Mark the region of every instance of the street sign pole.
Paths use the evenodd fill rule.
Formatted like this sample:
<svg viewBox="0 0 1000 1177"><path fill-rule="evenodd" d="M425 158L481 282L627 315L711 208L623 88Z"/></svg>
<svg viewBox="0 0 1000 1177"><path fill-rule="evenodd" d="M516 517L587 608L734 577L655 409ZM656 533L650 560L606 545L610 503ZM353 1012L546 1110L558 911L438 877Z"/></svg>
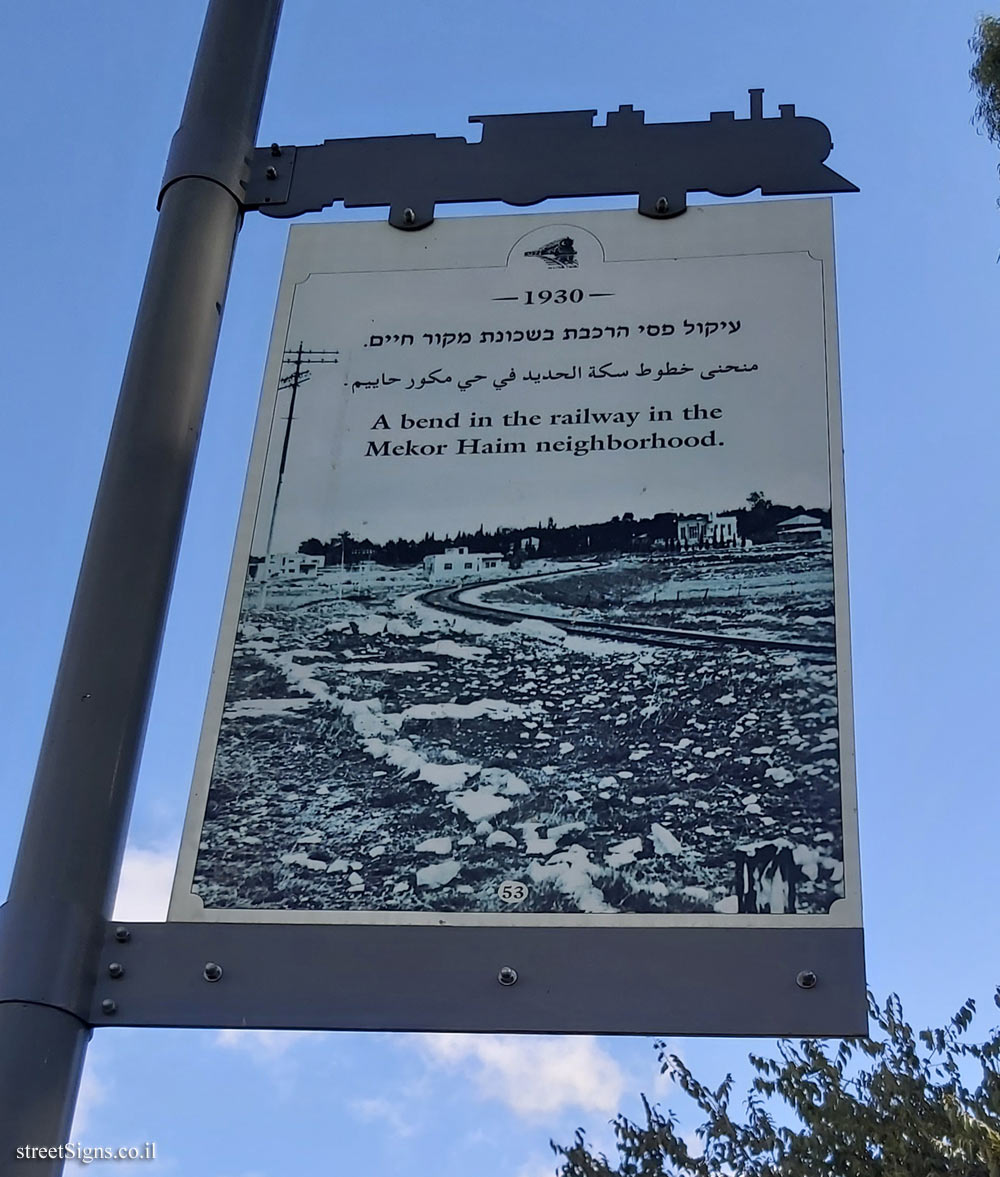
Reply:
<svg viewBox="0 0 1000 1177"><path fill-rule="evenodd" d="M110 921L167 607L237 233L246 210L288 219L342 200L346 208L388 204L390 225L410 232L429 227L438 203L501 200L520 206L556 196L636 193L639 213L662 220L685 212L688 192L795 194L854 191L854 185L823 165L833 145L827 127L783 104L778 117L764 118L760 90L751 91L749 118L718 111L700 123L645 124L643 112L625 105L594 127L595 110L474 117L485 125L481 142L425 135L329 140L315 146L254 146L282 0L210 0L180 125L171 148L160 196L160 213L8 901L0 910L0 1175L11 1171L19 1149L34 1145L38 1177L62 1173L58 1151L70 1129L87 1043L93 1025L191 1025L405 1029L594 1030L594 1009L553 1011L573 985L551 971L573 955L551 945L549 932L518 942L541 955L536 985L511 986L506 936L471 927L460 945L446 929L449 972L419 935L386 924L345 930L184 924L115 926ZM778 963L763 927L749 929L739 959L750 962L751 1032L777 1033L788 1023L759 1017L815 992L831 994L815 1011L796 1004L796 1024L822 1034L864 1027L861 928L841 927L839 955L817 991L810 927L802 938L782 939ZM742 1019L704 1022L700 1010L726 1005L732 985L707 1002L711 983L721 984L731 932L722 926L693 930L704 973L674 969L666 940L644 975L650 1004L641 1026L659 1024L667 975L678 974L679 995L693 1002L678 1012L678 1032L748 1032ZM504 1008L484 997L484 1016L461 1021L458 994L469 978L507 996ZM610 937L606 990L621 991L620 956ZM337 980L342 1000L331 1007L331 976L346 960L352 969ZM309 967L286 968L297 952Z"/></svg>
<svg viewBox="0 0 1000 1177"><path fill-rule="evenodd" d="M8 901L0 911L0 1169L7 1173L19 1147L30 1145L52 1148L67 1141L90 1028L86 1013L97 978L103 923L111 914L173 574L252 155L282 0L210 0L180 125L169 155L157 225ZM32 1168L41 1177L62 1172L63 1161L53 1156Z"/></svg>

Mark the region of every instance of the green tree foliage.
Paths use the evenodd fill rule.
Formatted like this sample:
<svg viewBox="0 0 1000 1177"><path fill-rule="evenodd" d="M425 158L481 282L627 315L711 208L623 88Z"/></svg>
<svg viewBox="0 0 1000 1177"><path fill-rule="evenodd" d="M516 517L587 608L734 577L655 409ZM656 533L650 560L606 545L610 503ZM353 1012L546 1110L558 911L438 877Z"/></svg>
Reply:
<svg viewBox="0 0 1000 1177"><path fill-rule="evenodd" d="M679 1118L642 1098L645 1123L635 1123L621 1115L614 1124L618 1158L591 1152L581 1129L570 1146L552 1145L561 1162L560 1177L998 1177L1000 1173L1000 1029L994 1029L982 1043L969 1040L975 1005L970 999L945 1027L915 1032L904 1019L899 997L891 996L883 1007L870 1001L873 1036L827 1043L812 1040L779 1042L776 1058L749 1056L757 1077L741 1107L733 1107L731 1075L714 1089L698 1081L681 1060L656 1043L662 1069L693 1102L703 1120L697 1131L698 1146L689 1148L690 1135L679 1130Z"/></svg>
<svg viewBox="0 0 1000 1177"><path fill-rule="evenodd" d="M1000 147L1000 18L984 15L979 18L976 31L970 43L975 59L970 74L977 99L974 121L980 125L991 140Z"/></svg>

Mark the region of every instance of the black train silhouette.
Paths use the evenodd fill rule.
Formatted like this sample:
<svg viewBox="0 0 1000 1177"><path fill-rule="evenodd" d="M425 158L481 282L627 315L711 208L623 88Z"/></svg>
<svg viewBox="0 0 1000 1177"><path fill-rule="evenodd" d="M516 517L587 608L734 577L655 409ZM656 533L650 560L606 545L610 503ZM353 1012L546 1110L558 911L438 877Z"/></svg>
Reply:
<svg viewBox="0 0 1000 1177"><path fill-rule="evenodd" d="M536 250L525 251L525 257L541 257L550 267L565 268L575 268L577 264L577 256L572 237L565 237L551 242Z"/></svg>

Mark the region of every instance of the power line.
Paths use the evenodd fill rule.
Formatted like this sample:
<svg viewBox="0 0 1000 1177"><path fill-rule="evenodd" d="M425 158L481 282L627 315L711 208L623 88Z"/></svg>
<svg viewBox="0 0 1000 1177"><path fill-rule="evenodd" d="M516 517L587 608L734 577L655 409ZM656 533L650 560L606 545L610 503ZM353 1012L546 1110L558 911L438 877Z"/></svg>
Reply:
<svg viewBox="0 0 1000 1177"><path fill-rule="evenodd" d="M300 387L312 377L311 367L320 364L335 364L339 362L337 349L305 349L301 340L296 349L285 349L282 359L282 368L291 364L291 371L279 376L278 387L279 392L288 389L290 394L276 485L264 558L266 571L266 562L271 550L278 503L286 466L297 395Z"/></svg>

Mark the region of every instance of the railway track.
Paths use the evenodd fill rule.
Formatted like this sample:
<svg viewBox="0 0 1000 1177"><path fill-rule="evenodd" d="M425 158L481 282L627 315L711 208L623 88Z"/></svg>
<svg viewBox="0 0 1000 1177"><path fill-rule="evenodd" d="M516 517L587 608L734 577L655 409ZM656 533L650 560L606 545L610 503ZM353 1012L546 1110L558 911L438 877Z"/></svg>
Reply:
<svg viewBox="0 0 1000 1177"><path fill-rule="evenodd" d="M425 604L447 613L496 624L509 625L526 620L542 621L557 627L570 634L667 647L702 648L736 647L750 650L794 652L835 659L836 647L830 643L794 641L789 639L749 637L705 630L693 630L561 617L525 610L495 607L463 600L464 594L493 585L514 583L508 579L427 590L416 598Z"/></svg>

